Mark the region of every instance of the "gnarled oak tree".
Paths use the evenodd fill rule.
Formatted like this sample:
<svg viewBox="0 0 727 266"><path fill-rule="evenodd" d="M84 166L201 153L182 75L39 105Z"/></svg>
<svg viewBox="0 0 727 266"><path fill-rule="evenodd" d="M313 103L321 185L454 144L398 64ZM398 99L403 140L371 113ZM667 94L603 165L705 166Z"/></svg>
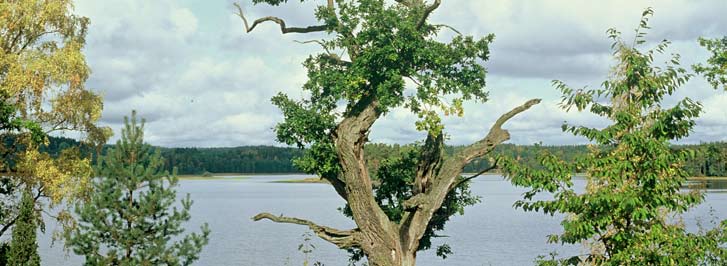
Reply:
<svg viewBox="0 0 727 266"><path fill-rule="evenodd" d="M461 34L447 25L430 24L429 17L440 5L441 1L401 0L389 3L383 0L328 1L317 7L315 14L320 24L302 27L289 27L283 19L276 17L264 17L249 23L241 6L236 5L247 33L266 22L279 24L282 34L326 32L325 38L305 42L319 44L324 52L309 57L304 63L309 76L304 88L311 96L302 100L292 99L280 93L271 100L283 111L286 120L276 126L278 141L306 149L305 156L296 161L297 166L308 173L313 173L330 182L346 203L358 228L341 230L319 225L307 220L261 213L254 220L267 219L277 222L306 225L320 237L344 249L362 250L371 265L414 265L417 252L435 213L441 208L446 199L464 180L460 177L463 167L469 162L488 153L498 144L509 139L509 133L501 127L507 120L538 103L537 99L531 100L500 117L483 138L455 155L446 156L443 150L445 137L439 113L463 115L463 100L486 101L485 81L486 69L480 64L489 57L489 45L495 36L489 35L479 39ZM372 124L395 107L405 107L420 118L416 123L418 129L429 133L416 158L411 186L399 208L384 210L376 195L382 191L376 187L366 167L364 149ZM439 31L452 29L456 35L445 43L438 40ZM287 0L252 0L256 4L280 5ZM407 91L407 79L413 88Z"/></svg>

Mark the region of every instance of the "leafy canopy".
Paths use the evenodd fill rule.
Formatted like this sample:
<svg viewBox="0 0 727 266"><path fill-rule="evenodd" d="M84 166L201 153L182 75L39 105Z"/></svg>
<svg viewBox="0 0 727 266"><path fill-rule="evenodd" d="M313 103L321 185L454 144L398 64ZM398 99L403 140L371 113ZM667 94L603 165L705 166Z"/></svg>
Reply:
<svg viewBox="0 0 727 266"><path fill-rule="evenodd" d="M664 97L672 94L691 77L679 64L679 55L674 55L662 66L655 66L654 57L664 52L670 42L663 41L650 50L642 51L638 48L645 44L645 31L649 29L647 22L653 11L648 8L644 13L633 42L625 42L615 29L608 30L617 63L609 79L602 83L602 89L574 90L559 81L554 81L555 87L563 92L562 108L575 108L580 111L587 110L612 122L604 128L592 128L564 123L563 130L588 139L593 143L588 154L573 161L564 161L544 151L540 156L541 170L522 167L513 159L503 158L503 170L515 185L530 188L521 201L514 205L527 211L541 211L548 214L562 213L567 216L562 222L563 234L549 236L549 242L572 243L590 242L591 250L585 255L539 261L544 265L591 263L598 265L697 265L720 253L714 237L689 233L682 225L674 223L673 216L684 212L702 201L703 195L698 191L680 192L688 176L682 165L695 154L687 149L673 150L669 141L685 137L690 133L701 110L701 104L686 97L671 107L662 107ZM573 178L574 172L584 172L587 184L583 192L574 189ZM552 193L552 200L543 200L534 198L541 193Z"/></svg>
<svg viewBox="0 0 727 266"><path fill-rule="evenodd" d="M111 133L107 128L100 128L95 125L101 114L102 100L99 95L85 88L84 84L89 75L89 70L82 52L89 19L72 14L72 4L70 0L45 1L41 0L14 0L0 2L0 141L0 172L2 172L3 202L13 202L0 208L0 235L11 226L17 217L18 196L13 192L16 187L25 186L38 189L53 204L84 197L92 170L90 160L74 148L62 152L55 158L39 149L48 144L47 135L52 132L63 131L74 131L82 133L88 143L103 144ZM63 211L58 217L68 220L70 216Z"/></svg>
<svg viewBox="0 0 727 266"><path fill-rule="evenodd" d="M727 36L720 39L712 39L700 38L699 41L700 45L706 48L711 53L711 57L707 60L707 64L698 64L693 67L696 72L704 75L708 82L716 89L722 86L723 90L727 90Z"/></svg>
<svg viewBox="0 0 727 266"><path fill-rule="evenodd" d="M286 120L276 126L277 139L283 143L309 148L308 156L296 161L299 168L307 172L319 173L325 176L335 176L337 172L337 161L334 157L330 135L336 123L344 114L357 111L357 101L367 97L375 97L379 103L378 108L384 113L396 107L404 107L418 115L417 129L440 133L443 128L437 110L449 114L463 115L462 101L472 99L484 101L488 98L484 89L486 69L479 64L490 56L488 46L493 39L493 34L477 40L469 36L456 35L447 44L439 41L438 36L445 26L425 24L419 25L424 10L421 6L391 5L382 0L364 0L359 1L338 1L338 10L334 11L324 5L317 9L316 16L328 29L328 39L316 40L325 51L319 54L310 56L303 64L307 71L308 80L302 88L311 94L308 99L294 100L280 93L271 100L282 110ZM407 90L406 79L414 84L415 89ZM276 5L285 1L255 1ZM447 94L453 99L447 102Z"/></svg>
<svg viewBox="0 0 727 266"><path fill-rule="evenodd" d="M486 69L480 64L489 59L489 44L495 39L493 34L478 39L463 35L448 26L427 23L430 8L421 1L399 1L392 3L382 0L367 0L349 1L337 0L334 6L318 6L315 16L326 30L327 35L323 39L309 41L321 46L323 52L310 56L304 63L308 79L303 88L310 96L298 101L280 93L271 100L280 108L286 120L275 127L278 141L306 149L305 155L295 160L296 167L306 172L316 174L328 180L338 180L340 169L332 135L338 122L344 117L358 112L375 101L377 112L385 115L394 108L405 108L418 116L415 127L434 136L444 134L440 114L463 116L462 102L466 100L487 101L488 94L485 90ZM417 148L414 152L403 154L397 159L388 160L376 176L375 199L391 221L398 223L403 213L402 203L413 195L414 178L421 150ZM448 196L440 210L434 215L420 244L419 249L429 249L434 231L442 229L451 215L462 212L463 207L477 202L477 198L469 194L468 186L464 184ZM282 4L286 0L253 0L253 3ZM442 32L451 29L455 35L445 42L447 35ZM447 254L447 246L440 248L441 254Z"/></svg>

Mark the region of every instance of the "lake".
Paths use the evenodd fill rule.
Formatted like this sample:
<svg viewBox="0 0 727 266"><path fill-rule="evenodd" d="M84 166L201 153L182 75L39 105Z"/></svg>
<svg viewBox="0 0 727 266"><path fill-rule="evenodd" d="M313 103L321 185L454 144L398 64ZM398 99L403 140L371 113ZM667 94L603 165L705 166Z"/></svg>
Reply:
<svg viewBox="0 0 727 266"><path fill-rule="evenodd" d="M297 250L307 228L299 225L279 224L268 221L253 222L250 218L261 211L308 219L322 225L327 225L342 229L352 228L355 223L340 214L337 208L342 206L343 202L328 184L270 183L276 180L294 179L310 177L305 175L258 175L242 180L182 180L177 196L189 193L194 201L192 208L192 219L187 225L188 230L197 230L205 220L212 231L209 242L196 265L222 266L227 265L302 265L303 254ZM546 235L560 232L559 217L553 217L539 213L528 213L512 208L512 204L520 198L525 189L514 187L500 176L488 175L474 180L472 187L474 193L482 197L482 203L466 208L464 216L453 217L442 234L450 237L433 239L434 244L448 243L454 253L445 260L435 256L433 249L418 253L418 265L532 265L535 258L553 251L568 255L583 251L581 245L566 246L546 243ZM709 222L711 213L722 219L727 218L727 182L713 182L708 184L705 202L685 215L684 219L690 230L697 230L697 219ZM49 224L48 233L39 236L40 253L43 265L82 265L83 258L64 252L60 244L50 247L50 232L55 228ZM313 237L312 243L316 247L310 257L329 266L347 265L348 255L331 244ZM575 184L583 186L584 180L577 180Z"/></svg>

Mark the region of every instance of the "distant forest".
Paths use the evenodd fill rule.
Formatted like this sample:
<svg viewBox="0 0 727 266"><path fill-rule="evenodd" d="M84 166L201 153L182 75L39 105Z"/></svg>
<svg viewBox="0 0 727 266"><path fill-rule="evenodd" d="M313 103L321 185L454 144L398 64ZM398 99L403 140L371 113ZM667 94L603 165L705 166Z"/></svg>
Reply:
<svg viewBox="0 0 727 266"><path fill-rule="evenodd" d="M268 146L244 146L242 147L216 148L159 148L165 163L165 168L171 171L175 166L179 174L184 175L210 173L301 173L293 165L292 160L304 152L296 148ZM715 142L695 145L675 145L675 149L692 149L696 151L696 157L685 165L685 169L693 176L727 176L727 142ZM496 147L495 154L501 154L513 157L530 166L538 167L537 152L547 151L566 161L571 161L588 151L585 145L544 146L503 144ZM374 173L383 160L396 156L414 147L410 145L368 144L365 148L369 169ZM91 152L90 147L85 147L75 140L68 138L52 137L49 145L43 149L56 156L63 149L71 147L79 147L85 152ZM486 158L474 161L465 167L465 172L478 172L489 167L491 162ZM451 146L446 149L447 153L453 153L463 147L457 146ZM108 144L103 150L113 146Z"/></svg>

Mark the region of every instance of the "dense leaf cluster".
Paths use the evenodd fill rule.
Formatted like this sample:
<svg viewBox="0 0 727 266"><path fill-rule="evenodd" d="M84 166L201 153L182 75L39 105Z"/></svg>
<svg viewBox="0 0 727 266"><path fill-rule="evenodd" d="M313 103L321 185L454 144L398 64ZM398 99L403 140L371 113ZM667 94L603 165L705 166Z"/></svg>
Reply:
<svg viewBox="0 0 727 266"><path fill-rule="evenodd" d="M586 138L600 146L590 146L589 153L572 161L564 161L546 152L542 153L539 158L542 169L534 169L521 166L513 159L504 159L503 169L513 184L531 189L514 205L527 211L541 211L548 214L562 213L568 216L562 221L563 233L550 236L550 242L571 243L590 242L590 250L584 255L541 261L544 265L560 264L571 265L586 263L600 265L697 265L708 262L723 265L726 253L719 245L722 228L718 228L708 234L689 233L683 226L670 219L673 214L681 214L702 201L703 195L698 191L684 192L680 191L689 174L683 168L685 162L695 156L694 152L686 149L672 150L670 141L688 136L694 124L694 120L701 111L701 104L686 98L669 108L664 108L661 103L664 97L672 94L691 77L679 64L678 55L674 55L664 68L653 66L654 53L663 53L669 42L664 41L651 50L643 52L636 48L645 42L644 36L651 10L647 9L632 45L624 42L616 30L608 30L609 35L614 41L613 50L618 63L611 78L603 83L602 89L576 91L557 81L554 86L563 92L563 107L584 110L609 119L612 123L604 128L564 125L562 130ZM587 184L584 192L576 191L573 186L573 173L579 170L585 171ZM544 200L534 197L543 193L552 193L552 199Z"/></svg>
<svg viewBox="0 0 727 266"><path fill-rule="evenodd" d="M457 35L448 43L441 42L437 37L444 26L425 24L420 21L424 10L419 6L391 5L382 0L367 0L363 1L338 1L337 13L323 6L318 9L317 18L328 27L331 38L318 41L326 52L309 57L304 63L309 77L303 88L312 95L307 99L295 100L283 94L276 95L271 101L282 110L286 120L276 126L277 139L284 143L306 148L306 156L296 161L296 165L303 171L333 178L339 171L330 134L334 128L336 121L346 113L357 112L361 105L370 103L360 99L375 98L378 103L378 109L384 113L395 107L405 107L420 117L417 128L440 133L442 126L437 111L442 111L446 114L462 114L462 101L470 99L485 101L488 94L484 91L486 70L479 63L489 58L489 44L493 39L492 34L478 40L468 36ZM406 84L407 79L416 85L414 91L408 91ZM259 1L275 5L283 1ZM452 100L444 101L448 94ZM336 52L346 54L340 57Z"/></svg>
<svg viewBox="0 0 727 266"><path fill-rule="evenodd" d="M708 82L716 89L722 86L723 90L727 90L727 37L713 39L699 38L700 45L706 48L711 53L711 57L707 60L706 64L698 64L693 66L695 71L705 76Z"/></svg>
<svg viewBox="0 0 727 266"><path fill-rule="evenodd" d="M7 257L7 265L30 266L40 266L40 257L38 253L38 245L36 241L36 237L38 226L39 218L35 208L35 200L31 194L31 192L26 190L22 195L20 210L18 219L12 231L12 239L9 246Z"/></svg>

